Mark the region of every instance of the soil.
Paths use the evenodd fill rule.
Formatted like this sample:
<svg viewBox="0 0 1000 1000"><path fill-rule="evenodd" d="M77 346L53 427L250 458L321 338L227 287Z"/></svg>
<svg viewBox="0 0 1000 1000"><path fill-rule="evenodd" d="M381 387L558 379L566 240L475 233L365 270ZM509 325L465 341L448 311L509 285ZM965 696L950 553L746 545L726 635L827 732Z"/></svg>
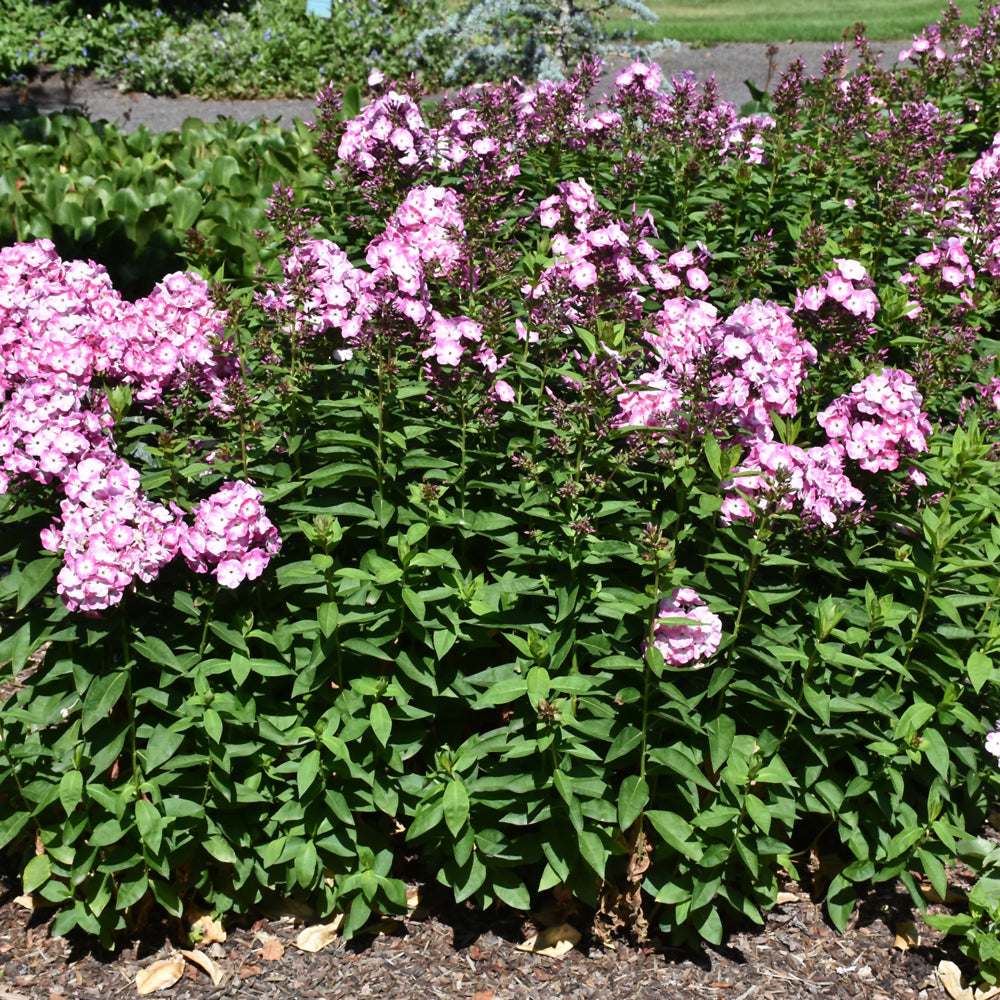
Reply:
<svg viewBox="0 0 1000 1000"><path fill-rule="evenodd" d="M822 908L796 882L786 884L781 903L768 917L763 928L732 929L723 945L694 951L667 947L655 940L641 948L623 941L604 947L589 935L587 914L562 914L584 934L580 942L561 959L516 950L538 927L509 909L485 913L448 903L445 892L434 885L422 887L419 907L404 919L384 919L347 944L340 938L317 953L301 951L292 943L306 924L273 915L226 928L226 940L190 944L177 924L151 926L113 954L94 949L89 942L49 937L50 911L32 912L17 901L18 883L0 879L0 1000L109 1000L137 995L136 975L186 948L210 957L221 976L217 985L192 961L184 961L182 978L159 994L170 1000L287 1000L343 1000L366 997L388 1000L538 1000L561 996L575 1000L679 1000L690 996L733 1000L785 1000L816 997L840 1000L936 1000L947 996L933 970L942 958L963 964L952 943L922 923L903 887L889 884L866 890L846 932L838 934L824 919ZM898 933L907 934L906 921L914 922L922 942L904 951L894 945Z"/></svg>
<svg viewBox="0 0 1000 1000"><path fill-rule="evenodd" d="M287 1000L338 1000L342 998L514 1000L547 998L665 1000L695 996L723 1000L779 1000L815 997L849 1000L933 1000L947 996L933 970L945 958L971 972L952 942L922 923L906 891L898 883L863 889L857 910L845 933L834 931L806 886L790 882L763 927L732 928L722 946L694 950L674 949L655 939L640 947L622 940L606 947L591 935L588 913L561 914L583 934L579 943L560 959L516 950L539 926L509 909L483 913L448 902L446 893L434 884L422 887L420 906L404 919L383 919L349 944L339 938L318 953L303 952L292 944L304 925L272 914L226 928L226 940L193 944L177 923L152 924L111 954L85 940L50 937L51 911L28 909L16 876L0 874L0 1000L114 1000L137 995L136 975L183 948L209 956L221 977L216 985L194 962L185 959L181 979L158 995L175 1000ZM88 77L69 87L52 75L23 88L0 88L0 109L22 107L43 113L71 107L131 130L141 124L156 132L178 128L186 117L290 120L312 117L313 101L204 101L194 97L159 98L123 93ZM715 72L723 97L740 103L748 98L745 79L763 88L799 53L815 73L829 44L787 42L770 55L764 45L724 45L657 55L665 75L689 68L703 79ZM921 940L903 951L899 946L910 922ZM606 87L627 58L612 59L602 84ZM958 887L968 887L967 872L951 872ZM890 62L900 43L884 43Z"/></svg>

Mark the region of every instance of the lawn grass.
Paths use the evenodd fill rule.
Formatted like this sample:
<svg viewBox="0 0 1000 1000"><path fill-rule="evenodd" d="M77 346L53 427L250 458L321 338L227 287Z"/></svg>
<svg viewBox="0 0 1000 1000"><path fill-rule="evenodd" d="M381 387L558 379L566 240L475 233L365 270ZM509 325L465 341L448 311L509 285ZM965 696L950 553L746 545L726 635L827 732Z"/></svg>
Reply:
<svg viewBox="0 0 1000 1000"><path fill-rule="evenodd" d="M777 4L772 0L645 0L646 5L660 18L654 25L624 17L609 18L605 25L610 29L636 30L641 40L675 39L686 42L775 42L793 39L799 41L833 41L841 38L845 29L860 21L866 25L869 38L883 40L908 38L939 18L944 4L939 0L789 0ZM963 7L964 20L976 20L975 4L969 0Z"/></svg>

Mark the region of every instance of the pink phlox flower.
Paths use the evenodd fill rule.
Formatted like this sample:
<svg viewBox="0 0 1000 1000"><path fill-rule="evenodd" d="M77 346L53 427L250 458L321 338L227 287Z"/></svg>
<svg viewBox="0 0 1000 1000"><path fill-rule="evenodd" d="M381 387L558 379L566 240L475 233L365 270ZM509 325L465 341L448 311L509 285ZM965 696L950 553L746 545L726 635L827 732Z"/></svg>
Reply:
<svg viewBox="0 0 1000 1000"><path fill-rule="evenodd" d="M987 752L998 758L998 765L1000 765L1000 719L995 724L995 730L987 734L984 745Z"/></svg>
<svg viewBox="0 0 1000 1000"><path fill-rule="evenodd" d="M63 565L57 578L57 592L69 609L94 613L118 603L136 579L148 583L155 579L162 567L173 559L180 545L181 510L174 505L168 507L151 501L139 491L137 474L116 457L102 463L99 459L89 460L84 482L61 505L61 519L41 533L42 546L51 551L62 553Z"/></svg>
<svg viewBox="0 0 1000 1000"><path fill-rule="evenodd" d="M245 482L231 482L225 484L212 496L204 500L195 508L194 526L181 537L180 549L189 567L199 573L213 571L221 587L235 587L245 578L253 578L248 571L262 572L270 558L280 550L281 542L277 531L264 512L260 491Z"/></svg>
<svg viewBox="0 0 1000 1000"><path fill-rule="evenodd" d="M864 497L843 472L839 449L829 446L806 449L773 441L756 441L726 487L732 492L723 505L720 515L724 523L755 517L748 499L753 499L757 509L797 512L807 526L835 527L841 519L864 503Z"/></svg>
<svg viewBox="0 0 1000 1000"><path fill-rule="evenodd" d="M927 450L927 438L932 431L927 415L921 411L922 398L909 374L898 369L884 368L855 384L850 394L836 399L816 418L831 440L864 469L870 471L893 470L898 467L901 454L921 452Z"/></svg>
<svg viewBox="0 0 1000 1000"><path fill-rule="evenodd" d="M704 600L691 588L676 588L670 596L660 601L652 638L654 647L660 652L667 666L703 665L717 650L722 640L722 623L720 617L709 610Z"/></svg>
<svg viewBox="0 0 1000 1000"><path fill-rule="evenodd" d="M511 385L503 380L497 380L493 383L492 390L495 396L500 400L504 402L510 403L514 401L516 397L515 391Z"/></svg>
<svg viewBox="0 0 1000 1000"><path fill-rule="evenodd" d="M615 86L620 90L634 87L653 93L659 92L662 85L662 77L659 67L655 64L649 64L639 61L635 61L616 75L615 80Z"/></svg>
<svg viewBox="0 0 1000 1000"><path fill-rule="evenodd" d="M408 95L391 90L376 98L347 123L338 148L338 156L345 167L359 174L372 176L387 159L405 168L416 168L417 172L432 169L437 160L435 144L418 106Z"/></svg>

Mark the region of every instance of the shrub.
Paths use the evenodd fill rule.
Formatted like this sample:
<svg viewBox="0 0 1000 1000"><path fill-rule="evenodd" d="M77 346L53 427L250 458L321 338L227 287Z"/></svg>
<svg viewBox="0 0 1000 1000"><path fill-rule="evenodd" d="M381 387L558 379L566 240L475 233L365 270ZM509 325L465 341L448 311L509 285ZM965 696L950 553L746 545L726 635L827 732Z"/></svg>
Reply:
<svg viewBox="0 0 1000 1000"><path fill-rule="evenodd" d="M235 4L193 3L171 5L111 3L83 5L54 0L43 8L20 0L0 0L0 15L15 28L0 41L0 78L19 83L51 69L61 74L69 87L85 72L118 82L121 88L158 95L183 93L240 98L310 96L333 81L343 86L364 78L371 67L406 76L416 67L416 34L438 19L441 0L380 0L357 7L353 1L333 4L328 20L307 14L302 0L258 0ZM438 72L431 45L423 52L423 63L433 76Z"/></svg>
<svg viewBox="0 0 1000 1000"><path fill-rule="evenodd" d="M90 265L63 263L45 243L2 252L4 350L2 595L8 620L0 652L17 684L0 715L0 842L21 859L26 890L61 905L56 932L78 927L110 940L155 901L177 914L194 897L222 911L249 911L277 892L306 895L356 934L374 911L405 907L400 858L409 851L461 900L529 909L535 894L562 885L594 910L596 929L720 941L733 917L760 922L785 873L801 875L812 845L835 845L842 861L825 894L830 919L843 928L862 884L900 877L920 904L919 876L944 893L945 869L999 787L982 747L996 711L997 378L988 322L996 307L997 177L992 70L1000 9L991 9L954 46L882 74L859 34L860 70L844 75L845 48L832 50L816 80L791 66L765 114L746 118L686 77L664 92L654 66L627 68L603 110L586 102L599 70L587 62L567 82L478 87L421 109L417 85L371 78L371 101L352 119L332 92L322 97L317 147L330 166L328 208L314 218L283 188L272 199L283 274L255 293L212 303L199 280L178 275L131 305Z"/></svg>
<svg viewBox="0 0 1000 1000"><path fill-rule="evenodd" d="M430 24L417 36L418 55L430 52L436 63L444 57L443 83L448 84L466 84L479 80L495 80L515 76L525 80L565 78L583 57L604 55L608 35L600 29L600 19L614 8L632 13L636 19L655 21L655 15L638 0L565 0L559 3L537 3L532 0L471 0L444 18L441 24ZM443 45L448 57L441 55Z"/></svg>

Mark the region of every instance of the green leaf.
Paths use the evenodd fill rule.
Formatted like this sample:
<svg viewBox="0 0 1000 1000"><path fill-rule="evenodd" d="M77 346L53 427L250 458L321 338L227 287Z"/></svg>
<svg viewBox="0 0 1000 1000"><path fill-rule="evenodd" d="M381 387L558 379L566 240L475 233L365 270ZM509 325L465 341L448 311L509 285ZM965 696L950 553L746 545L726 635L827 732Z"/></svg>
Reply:
<svg viewBox="0 0 1000 1000"><path fill-rule="evenodd" d="M580 855L600 879L604 880L607 861L610 853L599 835L592 831L584 830L577 833L577 845Z"/></svg>
<svg viewBox="0 0 1000 1000"><path fill-rule="evenodd" d="M857 897L854 885L842 874L838 874L831 882L827 892L826 903L828 913L832 922L838 931L844 931L857 902Z"/></svg>
<svg viewBox="0 0 1000 1000"><path fill-rule="evenodd" d="M51 874L51 860L48 853L34 856L27 864L22 875L23 891L26 895L35 891L47 881Z"/></svg>
<svg viewBox="0 0 1000 1000"><path fill-rule="evenodd" d="M772 817L771 813L767 806L758 798L752 794L747 794L745 801L748 815L757 827L765 834L769 834Z"/></svg>
<svg viewBox="0 0 1000 1000"><path fill-rule="evenodd" d="M383 747L387 747L392 727L392 721L387 708L383 702L379 701L374 703L371 708L370 715L370 723L376 737Z"/></svg>
<svg viewBox="0 0 1000 1000"><path fill-rule="evenodd" d="M67 815L72 814L82 798L84 782L83 774L77 770L72 770L63 775L59 785L59 799Z"/></svg>
<svg viewBox="0 0 1000 1000"><path fill-rule="evenodd" d="M295 854L294 868L298 882L304 888L312 888L318 872L319 861L316 847L311 839Z"/></svg>
<svg viewBox="0 0 1000 1000"><path fill-rule="evenodd" d="M609 763L628 754L642 743L642 731L636 727L627 724L618 734L614 740L605 757L605 763Z"/></svg>
<svg viewBox="0 0 1000 1000"><path fill-rule="evenodd" d="M937 773L946 779L948 778L950 762L950 754L947 743L942 734L937 729L925 729L921 735L921 749Z"/></svg>
<svg viewBox="0 0 1000 1000"><path fill-rule="evenodd" d="M892 838L886 849L886 860L891 861L903 855L925 835L922 827L912 827L901 831Z"/></svg>
<svg viewBox="0 0 1000 1000"><path fill-rule="evenodd" d="M298 767L296 775L296 781L299 798L303 799L319 775L321 763L321 755L319 749L314 749L303 757Z"/></svg>
<svg viewBox="0 0 1000 1000"><path fill-rule="evenodd" d="M711 767L714 772L719 772L727 759L732 748L736 730L735 722L727 716L723 715L711 721L708 725L709 743Z"/></svg>
<svg viewBox="0 0 1000 1000"><path fill-rule="evenodd" d="M645 778L638 775L629 775L623 781L620 788L618 799L618 819L619 827L624 831L628 830L636 820L650 800L650 790Z"/></svg>
<svg viewBox="0 0 1000 1000"><path fill-rule="evenodd" d="M439 628L434 630L433 635L433 644L435 652L439 660L443 660L446 655L454 645L457 639L457 635L454 632Z"/></svg>
<svg viewBox="0 0 1000 1000"><path fill-rule="evenodd" d="M453 836L457 838L462 830L469 816L470 808L469 796L464 784L458 779L453 779L446 784L442 804L446 825Z"/></svg>
<svg viewBox="0 0 1000 1000"><path fill-rule="evenodd" d="M154 855L159 852L165 821L153 803L144 799L138 799L135 804L135 810L136 824L143 841Z"/></svg>
<svg viewBox="0 0 1000 1000"><path fill-rule="evenodd" d="M503 903L515 910L528 911L531 906L531 895L524 883L516 874L508 869L498 869L493 871L492 882L492 889L495 896Z"/></svg>
<svg viewBox="0 0 1000 1000"><path fill-rule="evenodd" d="M526 688L528 696L533 708L537 709L541 701L547 699L550 692L550 680L548 671L544 667L534 666L528 671L526 679Z"/></svg>
<svg viewBox="0 0 1000 1000"><path fill-rule="evenodd" d="M224 154L213 159L211 173L211 182L214 187L221 187L228 188L232 177L239 174L241 169L237 160L230 155Z"/></svg>
<svg viewBox="0 0 1000 1000"><path fill-rule="evenodd" d="M61 564L61 560L57 557L45 557L31 561L19 571L16 611L21 612L28 604L54 577Z"/></svg>
<svg viewBox="0 0 1000 1000"><path fill-rule="evenodd" d="M318 607L317 612L317 619L321 632L325 638L330 638L337 629L339 617L337 605L333 602L325 602Z"/></svg>
<svg viewBox="0 0 1000 1000"><path fill-rule="evenodd" d="M226 863L233 864L237 863L238 859L231 845L217 835L212 835L204 839L203 844L204 849L213 857L217 860Z"/></svg>
<svg viewBox="0 0 1000 1000"><path fill-rule="evenodd" d="M656 810L646 812L646 816L664 841L676 850L698 863L704 854L700 844L687 840L694 832L694 828L682 817L675 813L668 811Z"/></svg>
<svg viewBox="0 0 1000 1000"><path fill-rule="evenodd" d="M178 186L170 195L168 200L171 208L173 228L179 233L185 233L194 226L201 212L203 204L201 194L190 187Z"/></svg>
<svg viewBox="0 0 1000 1000"><path fill-rule="evenodd" d="M992 675L993 671L992 659L984 653L978 650L972 652L969 657L966 666L968 676L975 693L979 692Z"/></svg>
<svg viewBox="0 0 1000 1000"><path fill-rule="evenodd" d="M124 692L127 682L127 673L123 670L96 676L91 680L84 700L82 712L82 732L86 733L100 721L105 720Z"/></svg>

